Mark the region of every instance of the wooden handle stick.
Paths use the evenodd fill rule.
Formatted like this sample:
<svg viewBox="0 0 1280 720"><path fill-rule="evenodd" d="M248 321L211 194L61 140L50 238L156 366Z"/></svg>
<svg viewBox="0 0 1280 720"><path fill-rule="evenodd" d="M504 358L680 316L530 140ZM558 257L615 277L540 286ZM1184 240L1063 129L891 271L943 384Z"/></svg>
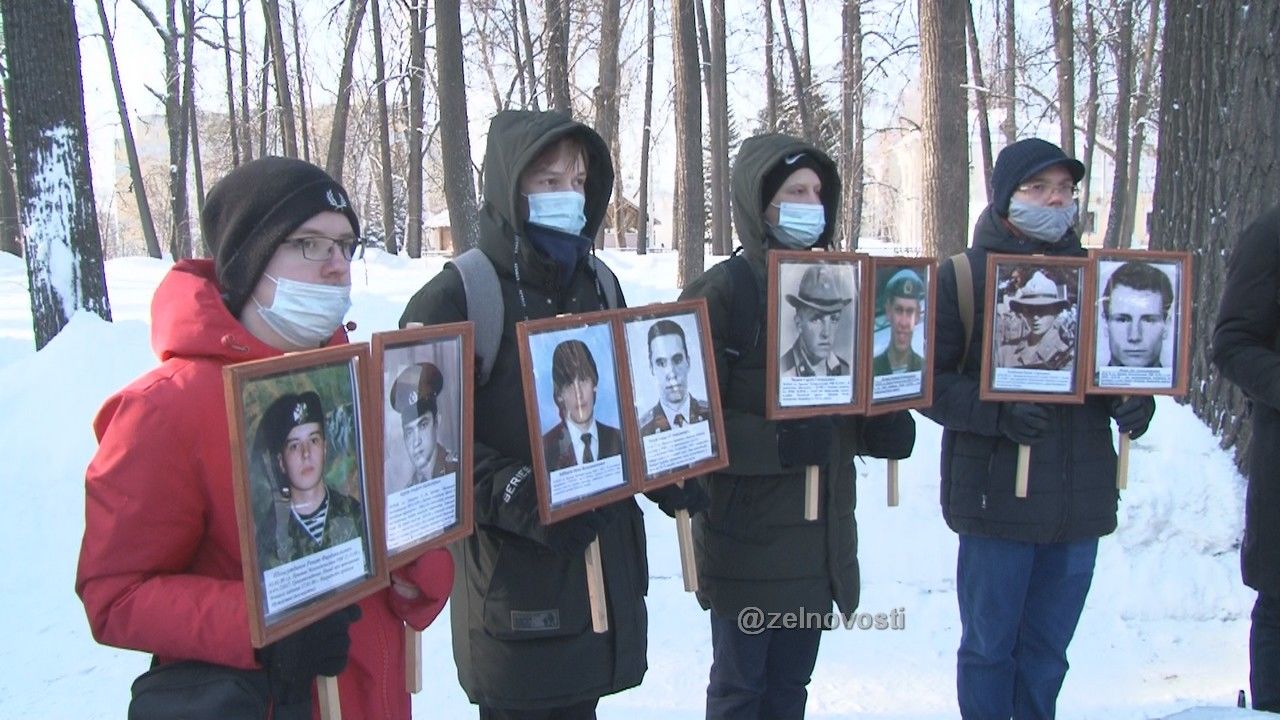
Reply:
<svg viewBox="0 0 1280 720"><path fill-rule="evenodd" d="M417 694L423 689L422 674L422 642L421 633L409 625L405 625L406 659L405 667L406 671L406 688L410 694Z"/></svg>
<svg viewBox="0 0 1280 720"><path fill-rule="evenodd" d="M890 458L887 462L887 503L889 507L897 507L900 501L898 471L898 460Z"/></svg>
<svg viewBox="0 0 1280 720"><path fill-rule="evenodd" d="M341 720L342 716L339 698L339 692L337 678L322 675L317 677L317 690L321 720Z"/></svg>
<svg viewBox="0 0 1280 720"><path fill-rule="evenodd" d="M694 553L691 525L691 519L687 509L678 509L675 514L677 533L684 587L686 592L697 592L698 586L696 559ZM679 485L683 487L685 481L680 481Z"/></svg>
<svg viewBox="0 0 1280 720"><path fill-rule="evenodd" d="M1015 485L1015 496L1019 498L1026 498L1028 495L1028 483L1030 456L1031 447L1028 445L1019 445L1017 463L1017 471Z"/></svg>
<svg viewBox="0 0 1280 720"><path fill-rule="evenodd" d="M1127 477L1129 462L1129 451L1131 438L1130 433L1122 432L1119 435L1119 441L1117 457L1116 480L1116 485L1117 489L1123 490L1127 488ZM1126 401L1130 398L1127 395L1122 397L1122 401Z"/></svg>
<svg viewBox="0 0 1280 720"><path fill-rule="evenodd" d="M586 572L593 631L597 633L604 633L608 631L608 622L605 589L600 551L599 539L597 538L586 548Z"/></svg>
<svg viewBox="0 0 1280 720"><path fill-rule="evenodd" d="M805 503L804 518L808 521L814 521L818 519L819 505L819 467L815 465L806 466L805 481Z"/></svg>

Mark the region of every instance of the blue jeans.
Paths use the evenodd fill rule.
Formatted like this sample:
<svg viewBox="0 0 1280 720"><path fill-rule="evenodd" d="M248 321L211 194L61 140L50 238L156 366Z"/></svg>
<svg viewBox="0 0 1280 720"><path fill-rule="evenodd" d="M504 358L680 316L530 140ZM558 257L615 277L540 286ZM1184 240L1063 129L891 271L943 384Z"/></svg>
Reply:
<svg viewBox="0 0 1280 720"><path fill-rule="evenodd" d="M962 632L957 665L958 703L965 720L1028 720L1054 717L1056 700L1068 668L1066 650L1076 628L1092 579L1097 549L1097 539L1061 543L1039 544L963 535L959 539L957 586Z"/></svg>
<svg viewBox="0 0 1280 720"><path fill-rule="evenodd" d="M737 616L723 617L711 611L713 657L707 694L706 720L786 720L803 718L807 696L806 688L815 665L822 631L818 629L766 629L757 634L744 633L739 627Z"/></svg>
<svg viewBox="0 0 1280 720"><path fill-rule="evenodd" d="M1280 713L1280 597L1259 592L1253 610L1249 645L1250 661L1250 685L1253 709Z"/></svg>

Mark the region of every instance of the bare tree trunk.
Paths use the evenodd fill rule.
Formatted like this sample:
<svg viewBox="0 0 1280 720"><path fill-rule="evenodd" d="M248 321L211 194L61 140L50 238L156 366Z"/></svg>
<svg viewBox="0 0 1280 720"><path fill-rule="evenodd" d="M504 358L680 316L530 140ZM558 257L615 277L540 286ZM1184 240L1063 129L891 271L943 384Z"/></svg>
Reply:
<svg viewBox="0 0 1280 720"><path fill-rule="evenodd" d="M763 4L765 24L765 40L764 44L765 64L766 108L766 127L769 132L777 132L778 126L778 92L776 84L776 75L774 67L774 47L775 37L772 10L772 0L763 0Z"/></svg>
<svg viewBox="0 0 1280 720"><path fill-rule="evenodd" d="M193 101L190 107L189 126L190 148L191 153L192 169L196 195L197 218L203 215L205 194L200 144L200 137L198 119L198 110ZM213 256L213 249L208 245L209 239L201 235L204 256Z"/></svg>
<svg viewBox="0 0 1280 720"><path fill-rule="evenodd" d="M260 78L259 119L259 140L260 156L271 155L274 143L268 143L268 134L269 118L271 111L268 105L269 89L271 85L271 79L272 55L270 39L270 29L265 31L263 47L263 59Z"/></svg>
<svg viewBox="0 0 1280 720"><path fill-rule="evenodd" d="M794 91L804 139L811 143L817 144L818 140L809 105L809 98L810 88L805 82L794 45L789 24L785 0L779 0L779 14L783 31L784 45L792 71Z"/></svg>
<svg viewBox="0 0 1280 720"><path fill-rule="evenodd" d="M249 67L246 27L246 0L239 0L238 5L239 42L240 66L240 112L241 124L239 130L244 151L244 161L248 161L254 158L249 97L249 80L248 65Z"/></svg>
<svg viewBox="0 0 1280 720"><path fill-rule="evenodd" d="M238 132L238 121L236 111L234 77L231 57L232 53L229 26L229 0L222 0L222 8L221 25L225 66L225 76L227 100L229 137L232 153L232 163L234 167L240 165L240 154ZM105 17L105 11L102 7L102 0L98 0L100 11Z"/></svg>
<svg viewBox="0 0 1280 720"><path fill-rule="evenodd" d="M1134 104L1132 117L1133 137L1130 147L1130 155L1126 182L1129 201L1126 208L1122 237L1126 239L1126 247L1132 247L1134 242L1140 168L1145 141L1145 130L1151 119L1147 116L1153 91L1156 54L1156 36L1160 2L1156 0L1149 0L1149 15L1146 35L1143 46L1141 72L1134 97Z"/></svg>
<svg viewBox="0 0 1280 720"><path fill-rule="evenodd" d="M72 0L4 0L0 2L7 69L11 78L12 126L33 326L36 348L42 348L57 335L77 310L87 309L110 321L111 317L97 217L92 187L80 68L79 39Z"/></svg>
<svg viewBox="0 0 1280 720"><path fill-rule="evenodd" d="M326 171L338 181L342 182L346 144L346 139L351 96L354 56L367 3L367 0L352 0L348 18L346 39L335 104L333 122L326 160ZM381 48L381 38L376 38L375 42ZM385 104L385 93L382 100Z"/></svg>
<svg viewBox="0 0 1280 720"><path fill-rule="evenodd" d="M646 0L646 55L643 120L638 203L637 254L642 255L647 253L649 242L649 179L654 63L655 29L655 15L654 0Z"/></svg>
<svg viewBox="0 0 1280 720"><path fill-rule="evenodd" d="M710 16L708 26L710 38L710 61L708 89L708 121L711 129L712 251L715 255L728 255L733 249L733 231L731 219L731 203L729 165L729 117L727 79L726 10L724 0L710 0Z"/></svg>
<svg viewBox="0 0 1280 720"><path fill-rule="evenodd" d="M618 98L619 66L620 0L602 0L598 82L595 92L595 128L610 150L615 171L615 179L621 177L620 159L617 151L619 140L618 134L619 116ZM625 229L621 221L622 214L621 209L625 201L620 192L616 192L611 207L613 211L607 224L613 228L618 246L623 246ZM604 248L604 234L603 227L595 239L596 248Z"/></svg>
<svg viewBox="0 0 1280 720"><path fill-rule="evenodd" d="M161 258L162 254L147 195L127 104L122 88L113 36L103 0L97 0L96 3L102 28L118 111L120 116L123 139L129 166L132 189L137 206L140 225L148 255L154 258Z"/></svg>
<svg viewBox="0 0 1280 720"><path fill-rule="evenodd" d="M475 29L478 41L481 58L490 87L494 107L499 111L506 108L494 67L494 56L488 21L488 9L472 4L471 8L472 24ZM517 73L517 78L522 78L523 74Z"/></svg>
<svg viewBox="0 0 1280 720"><path fill-rule="evenodd" d="M304 63L304 57L300 45L296 0L290 0L290 4L294 49L300 117L299 122L301 133L301 144L302 156L305 161L310 162L311 158L308 115L307 111Z"/></svg>
<svg viewBox="0 0 1280 720"><path fill-rule="evenodd" d="M1074 29L1072 0L1050 0L1050 10L1055 41L1056 67L1060 129L1060 146L1069 157L1075 157L1075 96L1074 89L1075 73L1074 50Z"/></svg>
<svg viewBox="0 0 1280 720"><path fill-rule="evenodd" d="M1210 364L1210 338L1216 320L1229 255L1241 230L1275 203L1280 192L1280 75L1275 72L1275 38L1280 36L1280 4L1239 1L1207 3L1191 0L1168 0L1165 4L1155 199L1152 218L1152 248L1193 252L1192 294L1196 299L1189 329L1192 340L1189 401L1198 416L1218 435L1224 448L1235 446L1238 466L1247 456L1252 425L1245 396Z"/></svg>
<svg viewBox="0 0 1280 720"><path fill-rule="evenodd" d="M537 76L535 65L533 44L528 15L526 0L515 0L519 11L520 29L525 48L525 54L524 71L526 75L529 91L529 100L534 111L540 110Z"/></svg>
<svg viewBox="0 0 1280 720"><path fill-rule="evenodd" d="M454 256L476 245L479 239L468 129L463 43L458 4L443 2L436 5L436 49L439 96L440 114L440 135L445 195L448 206L453 242Z"/></svg>
<svg viewBox="0 0 1280 720"><path fill-rule="evenodd" d="M969 54L971 59L972 75L974 86L974 96L979 126L979 141L982 155L984 186L988 203L992 200L991 176L993 167L993 151L989 116L988 99L990 91L984 78L979 46L975 25L972 0L966 0L966 25Z"/></svg>
<svg viewBox="0 0 1280 720"><path fill-rule="evenodd" d="M963 84L965 79L965 4L951 0L919 0L921 71L923 94L923 234L925 254L944 258L961 251L967 246L968 219L968 138Z"/></svg>
<svg viewBox="0 0 1280 720"><path fill-rule="evenodd" d="M841 226L842 248L849 250L857 250L860 238L863 201L864 148L863 141L863 110L864 100L861 7L861 0L843 0L842 63L842 101L840 147L840 171L842 179Z"/></svg>
<svg viewBox="0 0 1280 720"><path fill-rule="evenodd" d="M1095 12L1090 0L1085 0L1085 10L1086 30L1085 39L1089 68L1084 141L1084 155L1082 160L1086 172L1081 185L1081 223L1088 232L1096 232L1096 223L1089 222L1093 173L1092 166L1096 147L1099 111L1099 61L1100 43L1097 35Z"/></svg>
<svg viewBox="0 0 1280 720"><path fill-rule="evenodd" d="M1115 60L1117 81L1116 102L1114 170L1107 230L1104 240L1104 248L1117 248L1128 244L1128 240L1122 237L1126 208L1129 201L1127 194L1128 160L1130 133L1130 111L1132 99L1133 56L1132 49L1133 21L1133 0L1120 0L1118 8L1118 35L1112 47Z"/></svg>
<svg viewBox="0 0 1280 720"><path fill-rule="evenodd" d="M262 0L274 71L276 93L279 110L279 121L284 154L289 157L299 158L299 150L297 140L293 105L291 95L287 61L284 45L278 0Z"/></svg>
<svg viewBox="0 0 1280 720"><path fill-rule="evenodd" d="M17 192L12 156L7 128L9 124L6 110L3 103L3 93L0 93L0 252L6 252L21 257L23 250L20 234L20 223Z"/></svg>
<svg viewBox="0 0 1280 720"><path fill-rule="evenodd" d="M564 0L544 0L545 16L544 35L547 52L546 66L549 104L552 109L572 115L572 108L568 72L569 64L568 57L569 23L568 10Z"/></svg>
<svg viewBox="0 0 1280 720"><path fill-rule="evenodd" d="M809 21L806 0L799 0L801 38L800 63L802 76L806 88L813 88L811 65ZM787 0L781 0L783 4Z"/></svg>
<svg viewBox="0 0 1280 720"><path fill-rule="evenodd" d="M1005 0L1004 26L1003 30L1005 61L1003 70L1004 76L1004 90L1006 98L1006 116L1001 126L1005 139L1006 146L1017 141L1017 130L1016 111L1017 99L1016 84L1017 78L1015 0Z"/></svg>
<svg viewBox="0 0 1280 720"><path fill-rule="evenodd" d="M682 288L702 274L704 266L705 215L700 211L704 204L704 181L701 148L701 106L700 77L694 0L673 0L672 15L673 58L675 85L675 135L677 139L676 184L676 211L672 219L673 241L679 252L677 285Z"/></svg>
<svg viewBox="0 0 1280 720"><path fill-rule="evenodd" d="M427 0L415 0L409 11L410 29L408 148L408 177L406 181L407 208L405 252L412 258L421 257L422 249L423 202L423 172L425 53L427 16Z"/></svg>
<svg viewBox="0 0 1280 720"><path fill-rule="evenodd" d="M386 72L383 46L380 8L381 0L371 0L373 32L375 54L375 91L377 102L377 121L379 137L379 149L380 163L379 188L381 199L381 215L384 237L384 247L389 254L396 254L398 249L395 233L394 208L391 162L390 117L386 95Z"/></svg>
<svg viewBox="0 0 1280 720"><path fill-rule="evenodd" d="M187 183L189 165L193 116L195 108L194 91L194 64L195 16L194 0L181 0L183 17L182 48L182 79L181 100L178 110L178 152L172 166L174 200L173 215L173 245L175 249L174 259L188 258L196 256L196 249L192 239L189 194Z"/></svg>

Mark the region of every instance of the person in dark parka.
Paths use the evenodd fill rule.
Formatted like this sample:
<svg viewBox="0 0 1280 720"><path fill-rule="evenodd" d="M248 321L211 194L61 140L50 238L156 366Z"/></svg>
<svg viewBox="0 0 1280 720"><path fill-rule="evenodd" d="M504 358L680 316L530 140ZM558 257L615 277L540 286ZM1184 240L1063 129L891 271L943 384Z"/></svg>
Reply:
<svg viewBox="0 0 1280 720"><path fill-rule="evenodd" d="M1224 377L1236 384L1250 399L1253 434L1248 453L1245 528L1241 551L1242 581L1258 592L1252 615L1250 642L1250 682L1254 709L1280 712L1280 303L1280 204L1255 219L1244 231L1231 252L1213 340L1213 361Z"/></svg>
<svg viewBox="0 0 1280 720"><path fill-rule="evenodd" d="M821 628L766 629L756 634L738 622L745 608L756 608L765 613L827 613L834 603L841 613L854 613L859 597L853 461L858 453L900 460L909 455L914 443L915 424L908 412L893 413L871 419L854 416L828 416L781 422L765 420L765 342L746 348L732 348L734 317L753 310L735 307L733 259L714 266L684 289L681 299L706 297L731 466L704 479L712 501L708 511L694 519L700 605L710 610L714 654L707 694L707 718L803 718L809 680L817 658ZM732 192L735 225L756 286L756 318L763 323L767 249L828 248L836 222L841 187L835 164L822 151L796 138L771 133L744 140L733 167ZM820 466L820 512L817 521L804 520L805 466ZM735 351L743 354L735 363L728 359Z"/></svg>
<svg viewBox="0 0 1280 720"><path fill-rule="evenodd" d="M1075 185L1084 174L1084 167L1050 142L1027 138L1001 150L993 171L993 199L975 224L972 247L966 250L973 276L975 321L967 346L959 310L955 265L948 260L939 269L933 405L921 412L944 427L941 455L941 502L944 520L959 536L957 588L962 628L957 670L957 691L962 718L1051 718L1067 668L1066 652L1092 580L1098 538L1117 528L1116 456L1112 446L1111 420L1135 439L1145 432L1155 409L1153 399L1088 396L1083 406L979 401L987 253L1081 257L1085 253L1075 232ZM1014 497L1018 445L1031 445L1028 498Z"/></svg>
<svg viewBox="0 0 1280 720"><path fill-rule="evenodd" d="M453 545L456 572L451 611L454 654L461 685L484 718L592 718L599 698L640 684L646 670L647 617L644 599L649 584L642 510L631 498L544 527L539 520L515 327L518 321L603 309L606 295L587 257L605 214L614 180L608 148L596 132L558 112L501 111L492 119L487 142L479 247L497 271L503 307L502 337L488 382L476 387L474 417L475 534ZM400 321L436 324L467 320L468 310L460 273L449 264L411 298ZM583 550L599 537L608 606L609 632L592 632ZM662 497L664 510L697 505L696 491L671 486Z"/></svg>

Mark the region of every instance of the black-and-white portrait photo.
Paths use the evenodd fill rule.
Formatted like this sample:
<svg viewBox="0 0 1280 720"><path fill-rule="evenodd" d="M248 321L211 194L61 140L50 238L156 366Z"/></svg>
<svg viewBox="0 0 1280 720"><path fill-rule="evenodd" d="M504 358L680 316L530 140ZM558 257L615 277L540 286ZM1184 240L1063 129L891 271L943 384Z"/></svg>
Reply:
<svg viewBox="0 0 1280 720"><path fill-rule="evenodd" d="M876 402L919 396L923 390L923 379L928 352L925 328L930 267L896 266L890 263L876 264L875 293L873 301L872 372L871 401Z"/></svg>
<svg viewBox="0 0 1280 720"><path fill-rule="evenodd" d="M1020 263L996 265L995 282L995 307L987 310L994 313L991 337L993 366L992 389L999 391L1017 391L1055 393L1070 393L1075 391L1074 381L1079 351L1080 303L1085 275L1083 267Z"/></svg>
<svg viewBox="0 0 1280 720"><path fill-rule="evenodd" d="M640 437L646 477L694 464L716 455L716 441L709 392L719 392L707 385L707 359L702 356L703 344L697 316L692 312L661 317L643 317L624 323L635 402L634 410Z"/></svg>
<svg viewBox="0 0 1280 720"><path fill-rule="evenodd" d="M779 268L779 295L777 324L778 332L778 400L781 407L848 404L857 401L853 364L857 357L857 335L860 288L859 276L854 263L804 262L783 262Z"/></svg>
<svg viewBox="0 0 1280 720"><path fill-rule="evenodd" d="M1180 321L1177 299L1181 297L1181 264L1175 261L1112 260L1100 259L1098 263L1098 294L1096 305L1098 311L1094 366L1094 384L1103 388L1166 389L1174 387Z"/></svg>
<svg viewBox="0 0 1280 720"><path fill-rule="evenodd" d="M455 525L461 516L460 497L458 489L462 432L461 340L456 337L388 348L385 352L383 364L383 419L384 424L383 463L386 494L387 544L389 552L394 553L438 534Z"/></svg>

